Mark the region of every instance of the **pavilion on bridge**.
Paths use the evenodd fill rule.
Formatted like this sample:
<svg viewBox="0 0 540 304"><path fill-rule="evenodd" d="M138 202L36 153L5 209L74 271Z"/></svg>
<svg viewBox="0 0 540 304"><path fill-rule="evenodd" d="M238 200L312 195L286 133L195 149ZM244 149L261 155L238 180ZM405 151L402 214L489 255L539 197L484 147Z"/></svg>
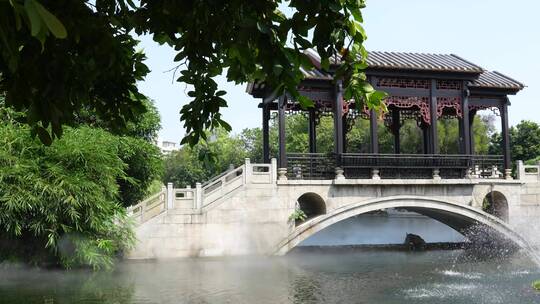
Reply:
<svg viewBox="0 0 540 304"><path fill-rule="evenodd" d="M332 73L318 69L303 71L305 78L299 86L299 93L310 98L315 102L314 108L304 109L288 94L273 96L273 90L262 83L249 83L247 90L253 97L263 99L260 104L263 114L263 158L266 163L270 161L269 123L271 111L277 111L279 136L278 166L281 178L304 179L363 178L453 178L478 177L511 178L511 164L509 148L508 108L510 104L508 95L514 95L524 88L523 84L500 73L488 71L455 55L383 52L370 52L368 58L367 78L374 88L389 93L385 102L389 111L380 117L374 110L357 107L354 101L343 100L343 88L339 81L334 81ZM482 109L496 110L501 116L502 146L503 155L474 155L474 143L472 125L475 114ZM303 113L308 116L309 153L287 153L285 146L286 138L285 125L286 115L295 113ZM439 155L437 120L457 117L459 121L459 155ZM370 153L361 154L346 150L346 132L358 117L370 121ZM423 154L402 154L400 150L400 138L399 131L405 120L415 120L423 135ZM316 140L316 127L321 115L332 115L334 124L334 154L317 153ZM384 123L394 136L394 154L379 154L377 129L379 123ZM320 66L318 54L306 52L316 66Z"/></svg>

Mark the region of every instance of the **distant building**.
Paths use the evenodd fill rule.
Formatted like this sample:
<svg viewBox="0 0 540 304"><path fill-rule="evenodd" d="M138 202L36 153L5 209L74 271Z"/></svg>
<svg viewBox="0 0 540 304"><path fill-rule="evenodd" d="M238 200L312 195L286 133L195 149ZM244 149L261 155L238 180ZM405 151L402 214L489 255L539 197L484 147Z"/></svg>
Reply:
<svg viewBox="0 0 540 304"><path fill-rule="evenodd" d="M162 142L157 142L157 145L160 149L162 153L166 155L172 152L180 149L176 142L166 141L160 141Z"/></svg>

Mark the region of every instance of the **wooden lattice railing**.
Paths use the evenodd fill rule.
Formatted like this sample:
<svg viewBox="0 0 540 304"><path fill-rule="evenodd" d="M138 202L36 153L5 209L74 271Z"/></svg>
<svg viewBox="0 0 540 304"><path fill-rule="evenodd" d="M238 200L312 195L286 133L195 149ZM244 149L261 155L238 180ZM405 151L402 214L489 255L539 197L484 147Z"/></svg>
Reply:
<svg viewBox="0 0 540 304"><path fill-rule="evenodd" d="M313 153L295 153L288 155L287 178L292 179L334 179L336 175L336 168L342 169L345 178L356 179L371 179L374 174L384 179L430 179L435 175L444 178L463 178L467 177L486 178L503 178L503 156L459 155L408 154L368 154L346 153L340 155Z"/></svg>

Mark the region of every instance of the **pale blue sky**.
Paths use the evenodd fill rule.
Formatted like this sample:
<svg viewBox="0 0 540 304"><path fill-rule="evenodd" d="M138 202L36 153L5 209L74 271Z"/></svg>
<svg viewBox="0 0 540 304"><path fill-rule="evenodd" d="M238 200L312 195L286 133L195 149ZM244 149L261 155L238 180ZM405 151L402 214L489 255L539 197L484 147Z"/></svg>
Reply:
<svg viewBox="0 0 540 304"><path fill-rule="evenodd" d="M515 96L511 96L510 123L513 125L524 119L540 122L540 16L540 0L516 0L512 1L492 0L368 0L364 13L365 25L369 38L366 45L369 50L390 51L403 51L437 53L454 53L487 69L501 72L526 84L527 88ZM161 139L179 142L185 132L179 120L179 109L190 99L185 95L185 85L173 81L172 72L166 72L175 66L173 59L175 52L167 47L160 47L149 38L144 37L141 44L148 57L147 64L151 70L145 81L139 84L141 91L154 100L161 114L163 127L159 134ZM238 132L247 127L259 127L261 122L261 114L257 106L258 101L245 94L245 85L237 86L220 78L219 85L229 93L225 96L230 106L223 111L225 119L233 126L233 132Z"/></svg>

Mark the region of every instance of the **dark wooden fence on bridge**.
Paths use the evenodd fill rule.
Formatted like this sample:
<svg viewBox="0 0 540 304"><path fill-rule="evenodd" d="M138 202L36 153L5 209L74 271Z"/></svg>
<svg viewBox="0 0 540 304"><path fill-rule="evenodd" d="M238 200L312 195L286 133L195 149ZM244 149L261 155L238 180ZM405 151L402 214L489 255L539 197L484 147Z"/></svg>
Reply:
<svg viewBox="0 0 540 304"><path fill-rule="evenodd" d="M368 154L346 153L341 154L303 153L293 153L287 155L288 165L287 176L291 179L334 179L336 175L336 168L341 168L345 177L349 179L368 179L373 177L374 171L383 179L420 179L433 178L434 174L444 179L457 178L464 178L468 174L478 177L502 177L503 155L447 155L425 154Z"/></svg>

